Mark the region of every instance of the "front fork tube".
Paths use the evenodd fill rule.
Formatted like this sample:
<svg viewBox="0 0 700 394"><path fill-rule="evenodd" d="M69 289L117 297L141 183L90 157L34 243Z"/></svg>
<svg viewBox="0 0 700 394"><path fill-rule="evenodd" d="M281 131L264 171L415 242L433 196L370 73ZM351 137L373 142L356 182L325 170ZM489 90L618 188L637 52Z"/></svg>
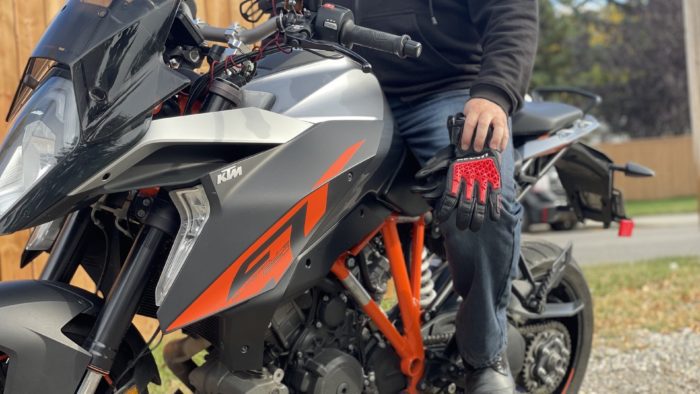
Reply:
<svg viewBox="0 0 700 394"><path fill-rule="evenodd" d="M47 263L41 274L40 279L65 283L70 282L78 267L79 262L78 255L84 238L83 236L90 221L90 208L83 208L81 210L71 213L61 229L49 256Z"/></svg>
<svg viewBox="0 0 700 394"><path fill-rule="evenodd" d="M108 296L90 337L88 349L92 357L88 370L78 390L80 394L90 394L94 393L103 377L110 383L110 371L124 336L128 329L140 303L143 292L148 283L152 269L152 261L161 248L163 241L175 232L178 217L172 206L166 203L155 205L141 230L138 234L129 254Z"/></svg>

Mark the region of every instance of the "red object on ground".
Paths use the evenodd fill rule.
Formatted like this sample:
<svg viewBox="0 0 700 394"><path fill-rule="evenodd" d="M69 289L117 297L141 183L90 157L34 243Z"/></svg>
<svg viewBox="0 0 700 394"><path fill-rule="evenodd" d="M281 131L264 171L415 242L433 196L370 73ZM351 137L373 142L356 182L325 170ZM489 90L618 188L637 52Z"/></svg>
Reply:
<svg viewBox="0 0 700 394"><path fill-rule="evenodd" d="M634 227L634 223L632 219L622 219L619 221L619 225L618 236L621 237L631 237L633 232Z"/></svg>

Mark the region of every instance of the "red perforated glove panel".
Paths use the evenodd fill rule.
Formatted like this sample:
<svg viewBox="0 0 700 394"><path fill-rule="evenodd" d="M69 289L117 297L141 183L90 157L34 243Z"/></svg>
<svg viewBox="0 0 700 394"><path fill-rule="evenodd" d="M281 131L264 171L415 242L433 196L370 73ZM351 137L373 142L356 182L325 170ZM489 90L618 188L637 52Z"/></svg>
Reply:
<svg viewBox="0 0 700 394"><path fill-rule="evenodd" d="M492 151L477 156L455 159L449 166L446 179L447 186L442 198L437 202L436 211L438 219L442 221L448 220L453 211L456 211L456 223L458 228L463 229L469 228L473 231L478 231L484 221L487 209L492 220L497 220L500 216L500 195L501 185L499 159Z"/></svg>

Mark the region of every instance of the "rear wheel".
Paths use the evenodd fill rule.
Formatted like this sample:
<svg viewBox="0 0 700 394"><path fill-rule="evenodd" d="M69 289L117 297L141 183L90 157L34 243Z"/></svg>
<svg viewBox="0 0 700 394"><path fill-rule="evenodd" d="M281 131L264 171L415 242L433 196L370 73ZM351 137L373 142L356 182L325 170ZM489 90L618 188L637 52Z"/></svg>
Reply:
<svg viewBox="0 0 700 394"><path fill-rule="evenodd" d="M578 392L583 380L591 352L594 322L592 299L588 285L580 268L573 260L566 268L560 284L549 293L547 302L556 303L564 303L578 300L584 304L583 310L574 316L566 318L525 322L519 329L526 340L526 352L525 363L522 370L517 377L518 384L531 393L553 393ZM521 250L528 266L536 281L541 280L551 267L554 262L564 251L556 245L545 241L523 242Z"/></svg>

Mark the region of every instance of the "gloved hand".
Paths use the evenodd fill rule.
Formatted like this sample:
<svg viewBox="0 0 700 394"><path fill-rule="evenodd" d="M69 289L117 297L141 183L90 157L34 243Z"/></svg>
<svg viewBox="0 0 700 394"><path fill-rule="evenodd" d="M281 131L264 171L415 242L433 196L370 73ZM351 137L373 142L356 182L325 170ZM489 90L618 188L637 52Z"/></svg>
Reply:
<svg viewBox="0 0 700 394"><path fill-rule="evenodd" d="M421 194L431 203L437 202L435 209L437 220L445 222L456 209L456 223L458 228L463 230L468 228L473 231L478 231L483 223L488 209L490 218L495 221L500 218L501 203L500 153L487 147L481 152L476 152L471 148L465 151L460 148L460 144L465 116L459 113L448 118L448 126L451 144L441 150L416 174L416 178L421 184L414 187L413 191ZM486 146L488 146L489 135Z"/></svg>

